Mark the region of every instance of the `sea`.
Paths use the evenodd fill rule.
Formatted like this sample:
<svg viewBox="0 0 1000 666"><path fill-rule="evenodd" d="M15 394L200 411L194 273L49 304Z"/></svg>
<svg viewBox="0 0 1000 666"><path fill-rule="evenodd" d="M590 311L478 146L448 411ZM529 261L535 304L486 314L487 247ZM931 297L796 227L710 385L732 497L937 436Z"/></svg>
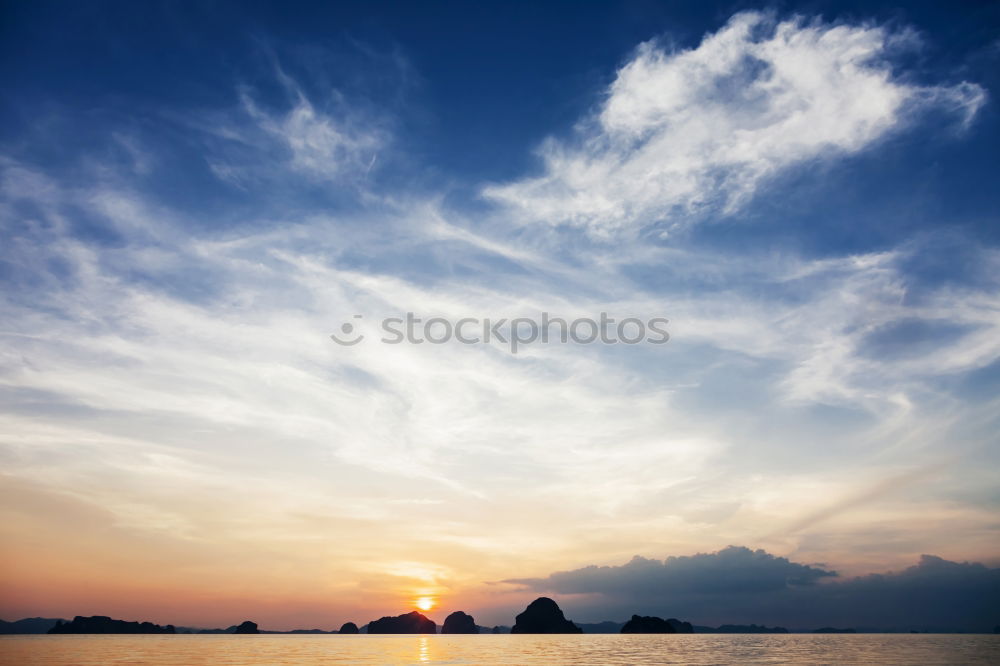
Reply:
<svg viewBox="0 0 1000 666"><path fill-rule="evenodd" d="M1000 664L1000 635L976 634L706 634L681 635L629 634L539 635L176 635L32 635L0 636L0 664L52 666L128 665L187 666L201 665L426 664L911 664Z"/></svg>

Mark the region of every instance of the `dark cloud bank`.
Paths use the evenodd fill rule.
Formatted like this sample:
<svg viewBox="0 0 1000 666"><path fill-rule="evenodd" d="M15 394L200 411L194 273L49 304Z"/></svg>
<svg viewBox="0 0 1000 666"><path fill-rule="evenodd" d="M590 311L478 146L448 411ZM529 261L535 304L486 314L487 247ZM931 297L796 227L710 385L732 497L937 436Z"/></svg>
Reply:
<svg viewBox="0 0 1000 666"><path fill-rule="evenodd" d="M636 557L622 566L590 566L575 570L554 573L545 578L507 580L538 592L582 596L562 600L574 617L596 619L628 617L632 614L679 617L701 625L718 625L723 623L780 625L795 629L837 626L876 630L989 631L1000 622L1000 571L977 563L959 563L924 554L918 564L901 571L846 579L820 566L801 564L758 550L732 546L715 553L668 558L662 561Z"/></svg>

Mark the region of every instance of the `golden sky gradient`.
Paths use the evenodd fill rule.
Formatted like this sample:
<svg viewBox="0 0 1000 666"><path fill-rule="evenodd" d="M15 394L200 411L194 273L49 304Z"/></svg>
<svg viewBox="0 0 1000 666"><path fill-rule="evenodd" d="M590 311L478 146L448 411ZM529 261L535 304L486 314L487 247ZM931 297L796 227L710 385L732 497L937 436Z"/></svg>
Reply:
<svg viewBox="0 0 1000 666"><path fill-rule="evenodd" d="M982 239L995 237L996 207L977 167L949 180L960 165L994 164L995 103L970 72L994 72L995 35L969 68L910 71L899 50L922 48L915 32L873 20L837 22L744 11L725 21L703 17L676 43L656 27L608 51L578 43L575 59L522 98L497 66L429 67L400 47L328 49L326 29L313 50L273 36L219 45L241 55L238 75L210 49L161 81L128 69L153 56L143 41L73 75L80 57L38 57L34 38L12 41L24 99L0 154L0 618L100 616L220 628L250 619L267 629L334 628L424 607L435 621L463 609L483 625L506 624L540 591L509 582L582 567L714 552L734 544L853 575L904 569L927 553L956 561L998 562L997 434L1000 430L1000 251ZM546 344L382 343L378 322L407 314L446 318L667 318L667 344ZM573 620L606 621L598 592L559 598ZM330 340L347 323L365 338L353 347ZM478 90L480 119L461 111ZM431 100L438 78L454 98ZM517 38L517 51L547 41Z"/></svg>

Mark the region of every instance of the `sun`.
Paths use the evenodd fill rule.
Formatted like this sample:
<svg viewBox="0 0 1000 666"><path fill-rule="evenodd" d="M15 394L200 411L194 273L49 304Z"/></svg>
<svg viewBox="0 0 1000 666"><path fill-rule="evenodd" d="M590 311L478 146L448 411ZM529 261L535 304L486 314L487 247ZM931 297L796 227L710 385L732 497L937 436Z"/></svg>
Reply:
<svg viewBox="0 0 1000 666"><path fill-rule="evenodd" d="M428 611L432 609L435 605L435 600L430 597L421 597L416 600L416 607L423 611Z"/></svg>

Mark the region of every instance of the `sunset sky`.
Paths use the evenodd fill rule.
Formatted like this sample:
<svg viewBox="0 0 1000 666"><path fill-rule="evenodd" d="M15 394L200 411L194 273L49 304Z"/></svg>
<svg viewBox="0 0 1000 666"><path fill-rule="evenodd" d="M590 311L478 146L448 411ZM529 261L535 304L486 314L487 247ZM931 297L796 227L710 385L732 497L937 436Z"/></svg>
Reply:
<svg viewBox="0 0 1000 666"><path fill-rule="evenodd" d="M995 3L915 3L902 9L863 3L752 4L648 3L452 3L6 2L0 12L0 551L0 618L101 616L221 628L250 618L266 629L331 628L424 607L435 621L460 608L485 625L506 624L538 594L550 594L578 621L622 620L639 611L700 622L796 623L796 604L841 584L859 601L812 620L862 621L872 573L898 572L900 585L946 577L957 599L1000 590L1000 428L1000 114L1000 10ZM504 344L381 344L376 322L407 313L448 318L669 318L668 344L529 344L514 354ZM1000 623L1000 609L974 597L969 621ZM330 340L347 322L366 338L352 347Z"/></svg>

